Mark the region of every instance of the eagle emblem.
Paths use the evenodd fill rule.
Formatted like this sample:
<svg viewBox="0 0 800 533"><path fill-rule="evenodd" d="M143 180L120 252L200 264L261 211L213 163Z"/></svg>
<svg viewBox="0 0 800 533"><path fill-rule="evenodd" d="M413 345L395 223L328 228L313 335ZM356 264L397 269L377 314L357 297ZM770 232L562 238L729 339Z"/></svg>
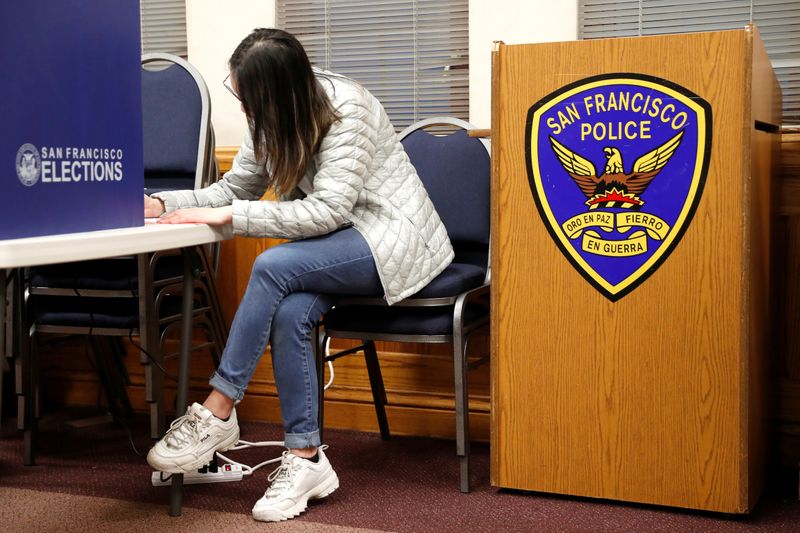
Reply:
<svg viewBox="0 0 800 533"><path fill-rule="evenodd" d="M603 152L606 158L606 164L603 172L599 177L592 162L563 145L550 135L549 139L553 150L564 168L587 198L585 203L592 210L600 206L609 207L633 208L638 209L644 204L640 196L669 160L679 146L683 130L659 147L641 156L636 160L630 173L625 174L621 153L618 148L610 146L604 147Z"/></svg>
<svg viewBox="0 0 800 533"><path fill-rule="evenodd" d="M710 105L700 96L670 81L640 74L625 73L601 75L576 81L542 98L529 108L526 125L526 155L529 185L542 222L563 255L588 282L611 301L617 301L640 285L662 265L686 232L702 195L708 169L711 141L712 117Z"/></svg>

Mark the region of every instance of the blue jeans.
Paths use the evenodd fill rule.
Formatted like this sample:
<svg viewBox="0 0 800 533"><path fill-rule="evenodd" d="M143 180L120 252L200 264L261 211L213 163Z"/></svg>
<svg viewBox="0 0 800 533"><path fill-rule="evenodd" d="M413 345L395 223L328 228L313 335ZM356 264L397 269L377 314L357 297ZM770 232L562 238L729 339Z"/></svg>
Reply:
<svg viewBox="0 0 800 533"><path fill-rule="evenodd" d="M348 228L320 237L296 241L272 247L259 255L254 264L248 286L234 318L226 347L223 352L219 367L210 379L210 386L235 401L241 400L269 339L271 346L274 376L279 398L285 434L285 445L290 448L304 448L321 445L319 435L317 374L312 342L312 333L317 320L332 307L336 295L381 295L383 290L370 248L357 230Z"/></svg>

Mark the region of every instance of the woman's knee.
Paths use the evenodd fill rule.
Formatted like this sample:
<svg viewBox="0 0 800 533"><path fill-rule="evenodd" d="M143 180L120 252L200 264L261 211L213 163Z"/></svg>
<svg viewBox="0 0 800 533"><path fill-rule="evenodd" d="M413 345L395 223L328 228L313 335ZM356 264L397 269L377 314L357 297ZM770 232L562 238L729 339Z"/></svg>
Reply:
<svg viewBox="0 0 800 533"><path fill-rule="evenodd" d="M291 256L291 251L280 245L269 248L257 256L253 264L251 276L260 279L270 279L278 282L290 275L290 268L296 263Z"/></svg>

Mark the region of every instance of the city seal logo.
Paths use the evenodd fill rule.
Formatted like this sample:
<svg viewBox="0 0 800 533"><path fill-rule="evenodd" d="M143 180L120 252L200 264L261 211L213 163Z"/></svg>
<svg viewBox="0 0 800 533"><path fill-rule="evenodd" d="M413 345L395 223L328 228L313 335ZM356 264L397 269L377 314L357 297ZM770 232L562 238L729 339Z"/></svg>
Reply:
<svg viewBox="0 0 800 533"><path fill-rule="evenodd" d="M625 73L604 75L583 79L562 88L533 105L528 112L526 138L527 167L530 187L542 220L561 251L586 280L611 301L617 301L645 281L666 259L679 242L689 225L702 195L709 162L712 133L711 105L697 95L671 82L645 75Z"/></svg>
<svg viewBox="0 0 800 533"><path fill-rule="evenodd" d="M29 143L24 143L18 150L16 158L16 170L18 178L22 184L29 187L34 185L39 180L41 173L41 159L38 149L33 145Z"/></svg>

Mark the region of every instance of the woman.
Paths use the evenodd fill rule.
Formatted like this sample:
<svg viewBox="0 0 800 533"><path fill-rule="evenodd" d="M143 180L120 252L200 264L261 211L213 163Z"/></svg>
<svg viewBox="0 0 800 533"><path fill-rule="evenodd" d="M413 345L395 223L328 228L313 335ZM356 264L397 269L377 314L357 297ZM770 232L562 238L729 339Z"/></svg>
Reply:
<svg viewBox="0 0 800 533"><path fill-rule="evenodd" d="M305 511L308 499L321 498L336 490L339 483L319 439L317 379L311 336L316 321L333 305L336 294L383 295L389 305L419 291L449 264L454 254L447 233L380 103L369 92L348 78L313 69L298 39L278 29L257 29L242 41L229 60L231 89L247 116L249 131L229 173L219 182L201 190L158 193L145 198L145 216L160 216L160 223L201 222L211 224L232 224L236 235L287 238L294 241L265 250L255 261L246 293L235 316L220 365L209 381L213 390L201 406L195 402L148 454L148 463L157 470L178 473L192 471L211 461L214 452L232 447L240 437L234 406L240 401L269 340L285 432L285 451L279 468L269 477L274 481L253 509L254 519L266 521L285 520ZM268 188L276 192L280 201L259 200Z"/></svg>

